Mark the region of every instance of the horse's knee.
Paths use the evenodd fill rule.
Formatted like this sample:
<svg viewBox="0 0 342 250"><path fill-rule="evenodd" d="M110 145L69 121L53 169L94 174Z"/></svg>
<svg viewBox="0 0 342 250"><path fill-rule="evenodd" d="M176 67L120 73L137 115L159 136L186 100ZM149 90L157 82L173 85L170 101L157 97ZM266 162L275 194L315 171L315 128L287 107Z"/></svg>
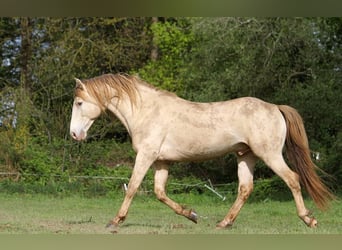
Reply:
<svg viewBox="0 0 342 250"><path fill-rule="evenodd" d="M165 191L158 188L155 188L154 191L155 194L157 199L162 202L164 202L166 197L166 195Z"/></svg>
<svg viewBox="0 0 342 250"><path fill-rule="evenodd" d="M252 192L253 190L253 186L252 184L248 184L244 185L244 184L239 186L239 196L242 200L246 201Z"/></svg>

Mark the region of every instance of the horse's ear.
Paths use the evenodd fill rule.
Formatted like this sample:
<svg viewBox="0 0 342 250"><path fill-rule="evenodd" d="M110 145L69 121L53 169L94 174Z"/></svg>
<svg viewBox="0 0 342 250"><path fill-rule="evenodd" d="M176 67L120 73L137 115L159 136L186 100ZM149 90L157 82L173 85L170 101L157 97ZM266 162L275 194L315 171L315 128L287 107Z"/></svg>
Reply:
<svg viewBox="0 0 342 250"><path fill-rule="evenodd" d="M80 79L76 78L75 77L76 85L75 89L77 89L86 90L85 86Z"/></svg>

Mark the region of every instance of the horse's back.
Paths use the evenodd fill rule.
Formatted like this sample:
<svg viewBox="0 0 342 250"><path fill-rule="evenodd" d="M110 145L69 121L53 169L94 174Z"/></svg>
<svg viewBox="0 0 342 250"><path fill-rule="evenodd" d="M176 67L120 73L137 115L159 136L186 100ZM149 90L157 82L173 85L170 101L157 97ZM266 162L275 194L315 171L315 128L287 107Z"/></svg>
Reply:
<svg viewBox="0 0 342 250"><path fill-rule="evenodd" d="M277 106L252 97L245 97L222 102L204 103L189 102L181 100L177 103L173 104L172 109L165 113L169 114L167 129L160 152L166 160L168 154L177 160L182 160L188 158L191 160L212 158L232 152L244 150L249 147L255 147L262 144L269 144L267 137L277 137L283 144L284 131L283 120Z"/></svg>

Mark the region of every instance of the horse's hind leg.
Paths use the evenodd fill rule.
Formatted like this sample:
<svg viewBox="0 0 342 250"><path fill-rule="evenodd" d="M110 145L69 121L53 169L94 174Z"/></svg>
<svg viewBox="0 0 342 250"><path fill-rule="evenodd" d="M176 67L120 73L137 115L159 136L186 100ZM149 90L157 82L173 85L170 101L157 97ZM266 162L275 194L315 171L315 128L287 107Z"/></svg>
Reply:
<svg viewBox="0 0 342 250"><path fill-rule="evenodd" d="M234 203L225 217L221 222L217 224L217 228L223 228L232 226L237 216L253 189L253 178L254 168L257 158L252 152L250 152L238 157L238 177L239 181L238 194L237 198Z"/></svg>
<svg viewBox="0 0 342 250"><path fill-rule="evenodd" d="M311 212L305 207L301 191L298 174L291 170L287 165L281 153L278 154L272 154L272 157L266 157L265 162L280 178L282 178L287 185L290 189L293 195L297 210L298 215L304 222L307 226L312 227L317 227L317 220L313 217L311 217Z"/></svg>
<svg viewBox="0 0 342 250"><path fill-rule="evenodd" d="M167 163L163 162L156 162L154 166L155 166L155 168L154 191L159 201L163 202L165 204L175 211L177 214L185 216L187 218L195 223L197 223L197 215L192 209L188 210L183 207L169 198L166 194L165 188L168 176L168 167Z"/></svg>

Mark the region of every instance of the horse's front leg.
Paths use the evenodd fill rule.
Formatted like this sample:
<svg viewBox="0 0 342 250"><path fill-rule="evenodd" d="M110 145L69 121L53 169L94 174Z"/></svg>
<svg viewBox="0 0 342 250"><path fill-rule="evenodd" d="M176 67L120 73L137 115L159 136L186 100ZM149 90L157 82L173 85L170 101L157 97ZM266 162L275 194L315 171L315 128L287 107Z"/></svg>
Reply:
<svg viewBox="0 0 342 250"><path fill-rule="evenodd" d="M130 179L125 197L123 202L116 216L107 224L107 228L112 226L116 227L125 220L126 217L128 213L128 210L133 199L133 198L137 191L141 183L149 168L153 163L155 159L154 157L148 154L141 153L137 153L136 159L133 171Z"/></svg>
<svg viewBox="0 0 342 250"><path fill-rule="evenodd" d="M197 215L194 210L190 209L188 210L186 209L182 206L175 202L166 195L166 193L165 188L168 176L168 167L167 163L158 161L155 164L155 170L154 187L154 191L159 201L163 202L165 204L175 211L175 213L176 213L183 216L187 218L195 223L197 223Z"/></svg>

